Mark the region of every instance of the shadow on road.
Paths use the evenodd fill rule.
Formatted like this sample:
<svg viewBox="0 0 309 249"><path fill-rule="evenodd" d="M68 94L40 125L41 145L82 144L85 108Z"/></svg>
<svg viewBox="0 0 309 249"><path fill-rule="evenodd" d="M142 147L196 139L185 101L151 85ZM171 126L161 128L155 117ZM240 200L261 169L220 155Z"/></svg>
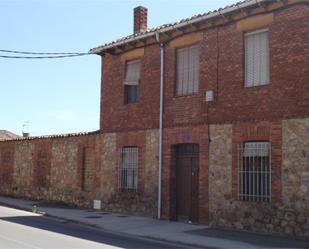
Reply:
<svg viewBox="0 0 309 249"><path fill-rule="evenodd" d="M285 236L281 236L262 234L255 233L251 232L227 230L223 229L208 228L206 229L201 229L189 231L187 233L215 238L223 239L242 242L251 244L259 247L272 248L309 248L309 241L298 239L290 238Z"/></svg>
<svg viewBox="0 0 309 249"><path fill-rule="evenodd" d="M140 239L122 235L118 235L93 228L76 224L70 222L52 218L41 216L15 216L13 217L0 217L0 220L14 223L31 227L45 230L74 237L91 241L99 243L102 243L123 248L185 248L182 246L178 247L172 244L167 244L149 240Z"/></svg>

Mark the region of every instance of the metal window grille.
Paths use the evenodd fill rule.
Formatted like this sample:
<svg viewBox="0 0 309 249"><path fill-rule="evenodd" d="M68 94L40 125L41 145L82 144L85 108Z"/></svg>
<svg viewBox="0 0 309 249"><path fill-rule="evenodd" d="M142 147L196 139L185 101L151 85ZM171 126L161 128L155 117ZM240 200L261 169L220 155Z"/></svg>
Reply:
<svg viewBox="0 0 309 249"><path fill-rule="evenodd" d="M138 147L125 147L120 150L121 156L121 161L119 179L119 186L122 191L132 192L136 192L137 191L138 181Z"/></svg>
<svg viewBox="0 0 309 249"><path fill-rule="evenodd" d="M126 63L126 72L124 84L125 86L125 95L124 93L125 99L125 104L137 102L139 98L139 91L140 71L140 67L141 65L140 60L133 60L135 61L130 61Z"/></svg>
<svg viewBox="0 0 309 249"><path fill-rule="evenodd" d="M238 198L244 201L271 202L271 145L267 142L248 142L246 143L238 145Z"/></svg>
<svg viewBox="0 0 309 249"><path fill-rule="evenodd" d="M251 87L260 85L264 85L269 83L269 56L268 33L268 29L264 29L244 34L246 35L244 36L245 48L245 87Z"/></svg>
<svg viewBox="0 0 309 249"><path fill-rule="evenodd" d="M199 82L199 46L197 45L192 46L180 49L177 50L177 74L176 95L178 96L189 95L198 92Z"/></svg>

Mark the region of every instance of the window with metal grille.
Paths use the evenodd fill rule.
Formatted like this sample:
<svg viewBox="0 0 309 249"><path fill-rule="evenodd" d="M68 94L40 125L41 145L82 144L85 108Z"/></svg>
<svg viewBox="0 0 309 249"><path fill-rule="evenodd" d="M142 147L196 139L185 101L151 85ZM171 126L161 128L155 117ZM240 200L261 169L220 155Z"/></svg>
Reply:
<svg viewBox="0 0 309 249"><path fill-rule="evenodd" d="M244 34L246 35L244 36L245 48L245 87L250 87L269 84L269 56L268 33L268 29L264 29Z"/></svg>
<svg viewBox="0 0 309 249"><path fill-rule="evenodd" d="M176 78L176 95L179 96L190 95L198 92L199 84L199 45L195 45L190 47L182 48L177 50L177 59L176 57L177 64L176 68L177 73Z"/></svg>
<svg viewBox="0 0 309 249"><path fill-rule="evenodd" d="M138 147L125 147L121 149L121 161L119 179L119 186L122 191L135 192L137 191L138 177Z"/></svg>
<svg viewBox="0 0 309 249"><path fill-rule="evenodd" d="M133 60L135 61L130 61L126 63L126 71L124 83L124 100L125 104L134 103L139 101L139 91L140 71L140 60Z"/></svg>
<svg viewBox="0 0 309 249"><path fill-rule="evenodd" d="M246 142L246 143L238 145L238 196L240 200L246 201L250 201L267 202L271 201L271 145L267 142Z"/></svg>

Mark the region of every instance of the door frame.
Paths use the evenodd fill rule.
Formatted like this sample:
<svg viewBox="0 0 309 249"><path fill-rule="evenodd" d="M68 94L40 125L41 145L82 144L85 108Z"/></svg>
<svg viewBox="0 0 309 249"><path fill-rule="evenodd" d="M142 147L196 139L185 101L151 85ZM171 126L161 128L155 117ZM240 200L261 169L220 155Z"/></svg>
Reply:
<svg viewBox="0 0 309 249"><path fill-rule="evenodd" d="M178 189L177 188L177 148L179 148L179 146L191 145L192 146L196 145L198 149L198 153L194 155L194 154L188 155L188 157L195 158L197 161L196 169L195 173L198 175L195 175L196 181L195 185L196 191L196 192L193 191L192 184L191 187L191 205L193 205L192 198L194 195L195 201L194 199L195 206L191 208L191 222L196 223L199 221L199 179L200 149L200 145L197 143L179 143L181 144L177 144L171 145L171 152L170 175L170 219L176 221L178 220L178 216L177 193ZM192 177L192 167L190 176ZM195 210L194 212L192 208L196 209Z"/></svg>

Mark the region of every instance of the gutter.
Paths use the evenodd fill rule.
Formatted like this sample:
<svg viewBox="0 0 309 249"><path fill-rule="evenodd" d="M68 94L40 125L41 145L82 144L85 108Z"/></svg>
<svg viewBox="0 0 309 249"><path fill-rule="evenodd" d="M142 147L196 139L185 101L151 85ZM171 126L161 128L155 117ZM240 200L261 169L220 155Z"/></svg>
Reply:
<svg viewBox="0 0 309 249"><path fill-rule="evenodd" d="M163 155L163 108L164 100L163 102L164 94L164 43L160 41L160 33L156 31L155 37L160 46L160 103L159 124L159 155L158 176L158 192L157 213L157 218L161 220L162 195L162 165L163 159L162 161Z"/></svg>
<svg viewBox="0 0 309 249"><path fill-rule="evenodd" d="M103 46L91 49L89 53L97 54L101 54L103 51L128 43L153 36L155 36L157 41L157 36L158 32L162 33L166 32L199 22L219 16L228 13L258 4L262 2L265 2L267 0L251 0L236 5L215 11L197 18L192 20L190 20L164 28L144 34L139 35L128 39L126 39Z"/></svg>

